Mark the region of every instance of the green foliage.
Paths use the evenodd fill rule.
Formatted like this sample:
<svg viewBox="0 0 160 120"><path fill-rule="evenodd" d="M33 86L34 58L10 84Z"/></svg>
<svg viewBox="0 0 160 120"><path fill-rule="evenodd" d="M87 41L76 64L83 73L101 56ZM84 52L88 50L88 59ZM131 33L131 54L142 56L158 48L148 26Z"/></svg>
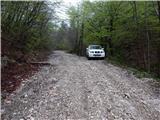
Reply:
<svg viewBox="0 0 160 120"><path fill-rule="evenodd" d="M145 70L152 73L156 73L159 77L160 73L160 68L152 67L160 63L160 57L158 53L160 52L160 19L157 12L160 12L158 8L158 2L154 1L97 1L93 2L85 1L81 5L81 12L72 7L72 9L77 15L81 15L81 19L78 18L79 22L75 21L81 26L83 22L83 29L76 27L79 31L84 33L83 38L83 42L84 46L91 44L100 44L106 47L110 59L117 61L122 64L123 63ZM70 18L73 23L73 14L70 14Z"/></svg>
<svg viewBox="0 0 160 120"><path fill-rule="evenodd" d="M51 45L53 48L53 39L52 34L54 31L54 25L53 20L54 22L55 17L52 16L55 15L55 10L54 10L57 4L56 2L53 2L52 6L49 2L41 1L3 1L1 2L2 6L2 21L1 19L2 25L2 35L6 34L12 38L10 41L11 44L13 49L19 50L25 52L30 52L34 50L45 49L47 50L51 48Z"/></svg>

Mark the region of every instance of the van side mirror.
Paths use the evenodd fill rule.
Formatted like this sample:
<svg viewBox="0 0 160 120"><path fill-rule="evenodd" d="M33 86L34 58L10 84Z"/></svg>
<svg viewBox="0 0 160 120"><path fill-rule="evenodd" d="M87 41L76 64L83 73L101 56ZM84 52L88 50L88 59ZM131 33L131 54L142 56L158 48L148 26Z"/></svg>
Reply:
<svg viewBox="0 0 160 120"><path fill-rule="evenodd" d="M85 49L88 50L88 48Z"/></svg>

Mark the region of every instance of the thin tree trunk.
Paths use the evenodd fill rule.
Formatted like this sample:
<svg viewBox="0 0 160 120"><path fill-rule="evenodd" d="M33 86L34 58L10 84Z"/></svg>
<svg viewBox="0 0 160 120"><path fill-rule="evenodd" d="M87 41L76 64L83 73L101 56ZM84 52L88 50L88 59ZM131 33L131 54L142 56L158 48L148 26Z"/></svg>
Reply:
<svg viewBox="0 0 160 120"><path fill-rule="evenodd" d="M83 43L84 31L84 23L82 19L82 22L81 32L80 43L80 55L83 55Z"/></svg>
<svg viewBox="0 0 160 120"><path fill-rule="evenodd" d="M138 15L137 10L137 6L136 1L132 1L134 2L130 2L132 3L133 11L133 19L135 23L136 27L135 32L136 32L136 36L135 41L137 41L138 46L139 46L138 50L137 50L138 52L140 48L141 50L141 45L142 43L138 41L137 40L139 39L139 21L137 15L138 17L137 13ZM141 61L140 63L141 59L139 56L137 59L137 63L140 67L141 65ZM145 57L145 56L144 54L143 57L143 61L145 65L145 60L146 62ZM145 54L145 52L143 53Z"/></svg>
<svg viewBox="0 0 160 120"><path fill-rule="evenodd" d="M160 22L160 1L157 1L156 4L157 2L157 6L155 5L155 1L152 1L153 5L153 7L157 16L159 20L159 24Z"/></svg>
<svg viewBox="0 0 160 120"><path fill-rule="evenodd" d="M158 8L158 12L159 24L160 22L160 1L157 1Z"/></svg>
<svg viewBox="0 0 160 120"><path fill-rule="evenodd" d="M145 23L146 31L147 45L147 69L149 73L150 71L150 38L148 28L147 15L147 2L145 2Z"/></svg>
<svg viewBox="0 0 160 120"><path fill-rule="evenodd" d="M112 56L113 55L113 51L112 48L113 50L112 41L112 34L111 35L108 42L109 43L110 51L110 55ZM113 29L113 25L114 17L112 15L110 22L110 32L112 33Z"/></svg>

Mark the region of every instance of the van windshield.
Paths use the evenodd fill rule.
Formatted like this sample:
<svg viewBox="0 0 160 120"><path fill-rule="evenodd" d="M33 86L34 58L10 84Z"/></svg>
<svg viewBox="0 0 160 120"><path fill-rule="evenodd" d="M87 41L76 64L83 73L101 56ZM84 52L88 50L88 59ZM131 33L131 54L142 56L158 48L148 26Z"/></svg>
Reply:
<svg viewBox="0 0 160 120"><path fill-rule="evenodd" d="M101 49L103 48L99 45L93 45L88 48L92 49Z"/></svg>

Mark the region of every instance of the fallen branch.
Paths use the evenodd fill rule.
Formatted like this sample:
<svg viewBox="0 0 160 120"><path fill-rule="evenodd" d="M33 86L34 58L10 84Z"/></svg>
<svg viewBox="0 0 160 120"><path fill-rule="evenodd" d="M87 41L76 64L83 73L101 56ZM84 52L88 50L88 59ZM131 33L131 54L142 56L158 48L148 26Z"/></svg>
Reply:
<svg viewBox="0 0 160 120"><path fill-rule="evenodd" d="M37 65L52 65L50 63L46 62L31 62L28 64Z"/></svg>

